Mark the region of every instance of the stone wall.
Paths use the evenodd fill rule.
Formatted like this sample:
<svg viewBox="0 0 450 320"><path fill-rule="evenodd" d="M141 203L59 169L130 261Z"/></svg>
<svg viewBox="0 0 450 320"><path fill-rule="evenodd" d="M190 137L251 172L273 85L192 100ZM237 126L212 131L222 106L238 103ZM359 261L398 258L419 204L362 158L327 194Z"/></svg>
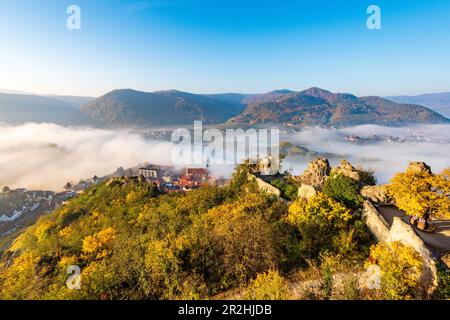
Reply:
<svg viewBox="0 0 450 320"><path fill-rule="evenodd" d="M279 197L281 196L281 191L277 188L268 183L261 179L250 173L248 177L250 181L255 181L260 191Z"/></svg>
<svg viewBox="0 0 450 320"><path fill-rule="evenodd" d="M380 242L384 242L388 241L390 234L390 230L389 225L378 211L370 201L365 201L364 204L363 216L366 223L369 228L376 239L376 240Z"/></svg>
<svg viewBox="0 0 450 320"><path fill-rule="evenodd" d="M431 294L438 285L438 279L437 275L436 262L431 252L423 241L409 224L405 223L401 218L395 216L391 228L389 225L370 201L366 201L364 204L363 216L367 225L378 242L392 242L397 241L409 246L416 250L420 254L424 261L424 270L422 282L425 286L428 294Z"/></svg>

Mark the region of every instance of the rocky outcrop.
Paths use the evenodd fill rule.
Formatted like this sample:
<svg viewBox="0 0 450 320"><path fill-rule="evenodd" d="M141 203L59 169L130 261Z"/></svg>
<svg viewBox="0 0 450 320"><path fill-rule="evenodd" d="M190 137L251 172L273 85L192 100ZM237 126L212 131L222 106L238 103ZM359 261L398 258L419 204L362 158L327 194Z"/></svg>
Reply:
<svg viewBox="0 0 450 320"><path fill-rule="evenodd" d="M376 186L364 186L361 191L361 195L368 200L369 200L373 203L380 204L391 204L393 201L391 197L389 195L385 187L383 186L378 185Z"/></svg>
<svg viewBox="0 0 450 320"><path fill-rule="evenodd" d="M308 167L303 174L298 180L304 185L312 186L316 190L320 191L323 187L326 180L329 177L331 168L328 159L324 158L318 158L309 163Z"/></svg>
<svg viewBox="0 0 450 320"><path fill-rule="evenodd" d="M341 165L341 166L331 169L331 174L338 174L346 176L351 178L357 181L361 181L361 177L359 171L354 167L346 160L342 160Z"/></svg>
<svg viewBox="0 0 450 320"><path fill-rule="evenodd" d="M411 174L430 173L430 174L432 173L431 168L430 166L423 162L411 162L408 167L407 169L407 173Z"/></svg>

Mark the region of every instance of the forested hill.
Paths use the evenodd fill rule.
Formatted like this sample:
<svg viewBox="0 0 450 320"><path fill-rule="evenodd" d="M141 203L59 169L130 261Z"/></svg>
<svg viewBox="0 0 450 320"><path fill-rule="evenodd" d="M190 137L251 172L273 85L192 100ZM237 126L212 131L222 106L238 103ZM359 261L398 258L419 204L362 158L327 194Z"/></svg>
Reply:
<svg viewBox="0 0 450 320"><path fill-rule="evenodd" d="M221 100L214 96L193 94L174 90L167 91L147 92L142 92L128 89L126 90L115 90L83 106L81 110L86 114L99 123L104 125L116 127L143 126L159 126L183 124L192 124L195 120L202 121L207 124L225 122L231 117L239 114L243 107L233 99L228 99L223 95Z"/></svg>
<svg viewBox="0 0 450 320"><path fill-rule="evenodd" d="M252 100L243 113L228 122L233 123L287 123L300 126L313 126L317 125L341 127L365 124L375 124L391 126L405 125L415 123L450 123L448 119L433 111L418 105L400 104L378 97L365 97L359 98L350 94L337 94L318 88L312 88L301 92L291 92L283 94L274 95L270 98L263 98Z"/></svg>
<svg viewBox="0 0 450 320"><path fill-rule="evenodd" d="M327 165L325 159L316 159L302 175L300 181L315 181L323 184L323 190L307 199L300 197L289 202L259 191L255 182L248 179L251 168L246 165L238 166L229 184L220 187L208 186L190 192L161 195L155 187L139 179L115 178L93 187L50 214L46 215L16 238L12 245L0 253L0 299L134 299L138 300L159 299L184 299L239 298L259 300L264 299L410 299L422 297L422 260L415 250L399 243L375 245L360 212L363 202L361 189L365 183L374 183L373 173L361 169L349 172L342 167L324 171L317 167L318 162ZM360 287L359 280L366 267L375 263L387 277L382 277L380 290L367 290ZM400 194L410 196L403 179L423 179L438 179L430 173L408 173L397 176ZM289 175L282 181L273 181L287 196L287 191L300 185ZM75 290L69 281L68 269L76 265L81 272L79 287ZM450 280L447 274L442 290L444 299L449 297L447 287ZM437 180L440 185L449 174L445 173ZM358 172L359 181L346 175Z"/></svg>

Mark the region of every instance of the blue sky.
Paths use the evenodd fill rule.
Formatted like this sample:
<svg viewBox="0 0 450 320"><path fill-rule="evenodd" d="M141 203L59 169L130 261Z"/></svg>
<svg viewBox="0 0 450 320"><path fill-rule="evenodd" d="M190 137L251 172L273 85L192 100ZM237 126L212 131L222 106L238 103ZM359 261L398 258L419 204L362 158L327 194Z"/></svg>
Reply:
<svg viewBox="0 0 450 320"><path fill-rule="evenodd" d="M284 88L299 90L314 86L325 88L336 92L350 92L360 95L387 95L450 91L450 0L409 1L403 0L317 0L311 1L220 0L151 0L147 1L119 0L40 0L0 0L0 88L31 92L98 96L116 88L131 88L148 91L167 89L176 89L200 93L223 92L244 92L255 93ZM382 30L369 30L366 26L366 8L373 3L382 9ZM81 7L81 30L69 31L66 27L66 9L71 3Z"/></svg>

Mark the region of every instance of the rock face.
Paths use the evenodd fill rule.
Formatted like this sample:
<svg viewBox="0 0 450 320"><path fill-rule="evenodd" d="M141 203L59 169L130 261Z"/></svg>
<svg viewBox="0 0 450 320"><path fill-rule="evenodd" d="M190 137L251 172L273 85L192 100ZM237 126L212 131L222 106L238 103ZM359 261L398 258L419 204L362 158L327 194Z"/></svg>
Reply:
<svg viewBox="0 0 450 320"><path fill-rule="evenodd" d="M302 184L298 191L298 196L299 198L304 199L308 201L314 196L317 194L317 191L313 186L305 184Z"/></svg>
<svg viewBox="0 0 450 320"><path fill-rule="evenodd" d="M392 200L388 194L384 186L364 186L361 191L361 195L372 202L378 204L388 204L392 203Z"/></svg>
<svg viewBox="0 0 450 320"><path fill-rule="evenodd" d="M430 166L423 162L411 162L409 165L408 169L407 167L407 173L413 174L426 173L432 173L431 168Z"/></svg>
<svg viewBox="0 0 450 320"><path fill-rule="evenodd" d="M331 171L330 165L328 160L324 158L318 158L309 163L308 167L300 178L300 183L311 186L317 190L321 190L326 180L330 174L330 169Z"/></svg>
<svg viewBox="0 0 450 320"><path fill-rule="evenodd" d="M342 160L341 165L342 166L334 168L331 170L331 174L340 174L351 178L357 181L361 181L361 177L360 174L357 169L350 164L347 160Z"/></svg>

